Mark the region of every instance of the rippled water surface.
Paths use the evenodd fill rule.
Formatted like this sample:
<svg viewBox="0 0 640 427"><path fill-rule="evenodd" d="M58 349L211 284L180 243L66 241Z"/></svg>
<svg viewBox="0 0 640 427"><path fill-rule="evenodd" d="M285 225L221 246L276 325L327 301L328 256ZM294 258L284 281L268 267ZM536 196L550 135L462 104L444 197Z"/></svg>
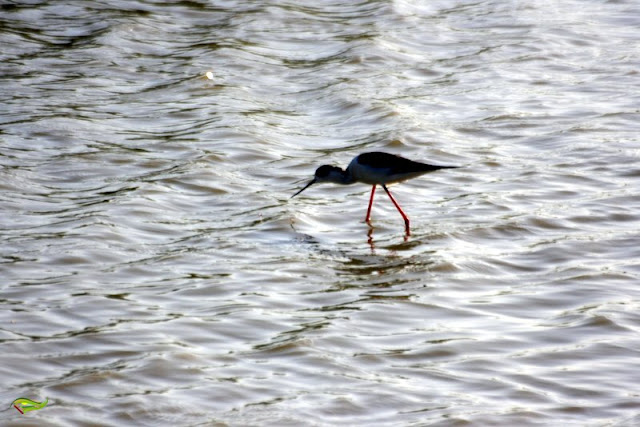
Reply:
<svg viewBox="0 0 640 427"><path fill-rule="evenodd" d="M444 426L527 425L631 426L640 424L640 184L640 3L626 0L418 1L43 1L4 1L0 7L0 293L1 425L240 425L440 425ZM394 187L394 194L411 218L412 234L405 237L401 218L382 191L378 192L370 227L363 222L369 193L367 185L317 185L290 199L322 163L344 165L364 151L385 151L428 162L463 166L430 174ZM49 401L45 408L22 415L10 405L18 397Z"/></svg>

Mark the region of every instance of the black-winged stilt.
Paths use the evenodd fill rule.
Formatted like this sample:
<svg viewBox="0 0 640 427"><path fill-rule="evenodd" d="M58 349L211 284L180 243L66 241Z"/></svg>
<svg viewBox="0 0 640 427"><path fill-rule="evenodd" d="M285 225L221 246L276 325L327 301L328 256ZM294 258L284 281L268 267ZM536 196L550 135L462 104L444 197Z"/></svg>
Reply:
<svg viewBox="0 0 640 427"><path fill-rule="evenodd" d="M327 165L320 166L316 171L313 179L304 187L293 195L292 198L299 194L310 186L316 183L329 182L348 185L353 183L360 182L372 185L371 193L365 222L370 223L371 212L376 186L381 185L405 221L405 230L408 236L410 234L409 219L387 188L387 184L392 184L420 176L427 173L442 169L457 168L457 166L449 166L433 165L417 162L392 154L381 152L368 152L356 156L345 170L335 166Z"/></svg>

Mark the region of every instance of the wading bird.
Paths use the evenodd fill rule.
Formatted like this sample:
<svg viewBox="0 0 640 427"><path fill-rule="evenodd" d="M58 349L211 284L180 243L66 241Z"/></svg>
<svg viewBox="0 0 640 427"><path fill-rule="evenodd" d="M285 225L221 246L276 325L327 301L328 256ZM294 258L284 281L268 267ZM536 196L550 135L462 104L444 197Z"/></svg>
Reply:
<svg viewBox="0 0 640 427"><path fill-rule="evenodd" d="M392 154L381 152L368 152L356 156L345 170L335 166L327 165L320 166L315 172L314 178L304 187L292 196L294 197L315 183L329 182L346 185L358 182L372 185L371 193L365 221L370 224L371 212L376 186L381 185L404 220L406 235L410 234L409 219L388 189L386 185L403 181L420 176L424 174L442 169L457 168L457 166L450 166L432 165L414 161Z"/></svg>

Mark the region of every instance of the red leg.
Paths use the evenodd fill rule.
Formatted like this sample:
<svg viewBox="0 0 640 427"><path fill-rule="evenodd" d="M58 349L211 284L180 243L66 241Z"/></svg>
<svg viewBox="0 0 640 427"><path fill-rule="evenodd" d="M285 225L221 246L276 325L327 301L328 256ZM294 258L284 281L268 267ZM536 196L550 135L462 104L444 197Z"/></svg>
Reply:
<svg viewBox="0 0 640 427"><path fill-rule="evenodd" d="M373 201L376 188L376 185L373 185L372 188L370 199L366 216L365 221L365 222L369 223L370 221L371 212L372 206Z"/></svg>
<svg viewBox="0 0 640 427"><path fill-rule="evenodd" d="M390 198L394 205L400 213L404 220L405 224L405 230L407 235L410 235L409 219L408 217L403 211L386 186L387 185L382 185L383 188Z"/></svg>

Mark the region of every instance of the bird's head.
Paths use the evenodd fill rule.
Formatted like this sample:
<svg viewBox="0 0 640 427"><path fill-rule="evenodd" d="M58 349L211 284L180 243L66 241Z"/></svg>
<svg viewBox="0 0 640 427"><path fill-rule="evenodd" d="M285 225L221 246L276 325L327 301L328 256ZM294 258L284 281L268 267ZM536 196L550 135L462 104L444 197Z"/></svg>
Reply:
<svg viewBox="0 0 640 427"><path fill-rule="evenodd" d="M329 165L323 165L318 168L315 172L314 177L307 185L293 195L291 198L293 198L312 185L316 183L329 182L340 183L344 181L344 170L338 167Z"/></svg>

